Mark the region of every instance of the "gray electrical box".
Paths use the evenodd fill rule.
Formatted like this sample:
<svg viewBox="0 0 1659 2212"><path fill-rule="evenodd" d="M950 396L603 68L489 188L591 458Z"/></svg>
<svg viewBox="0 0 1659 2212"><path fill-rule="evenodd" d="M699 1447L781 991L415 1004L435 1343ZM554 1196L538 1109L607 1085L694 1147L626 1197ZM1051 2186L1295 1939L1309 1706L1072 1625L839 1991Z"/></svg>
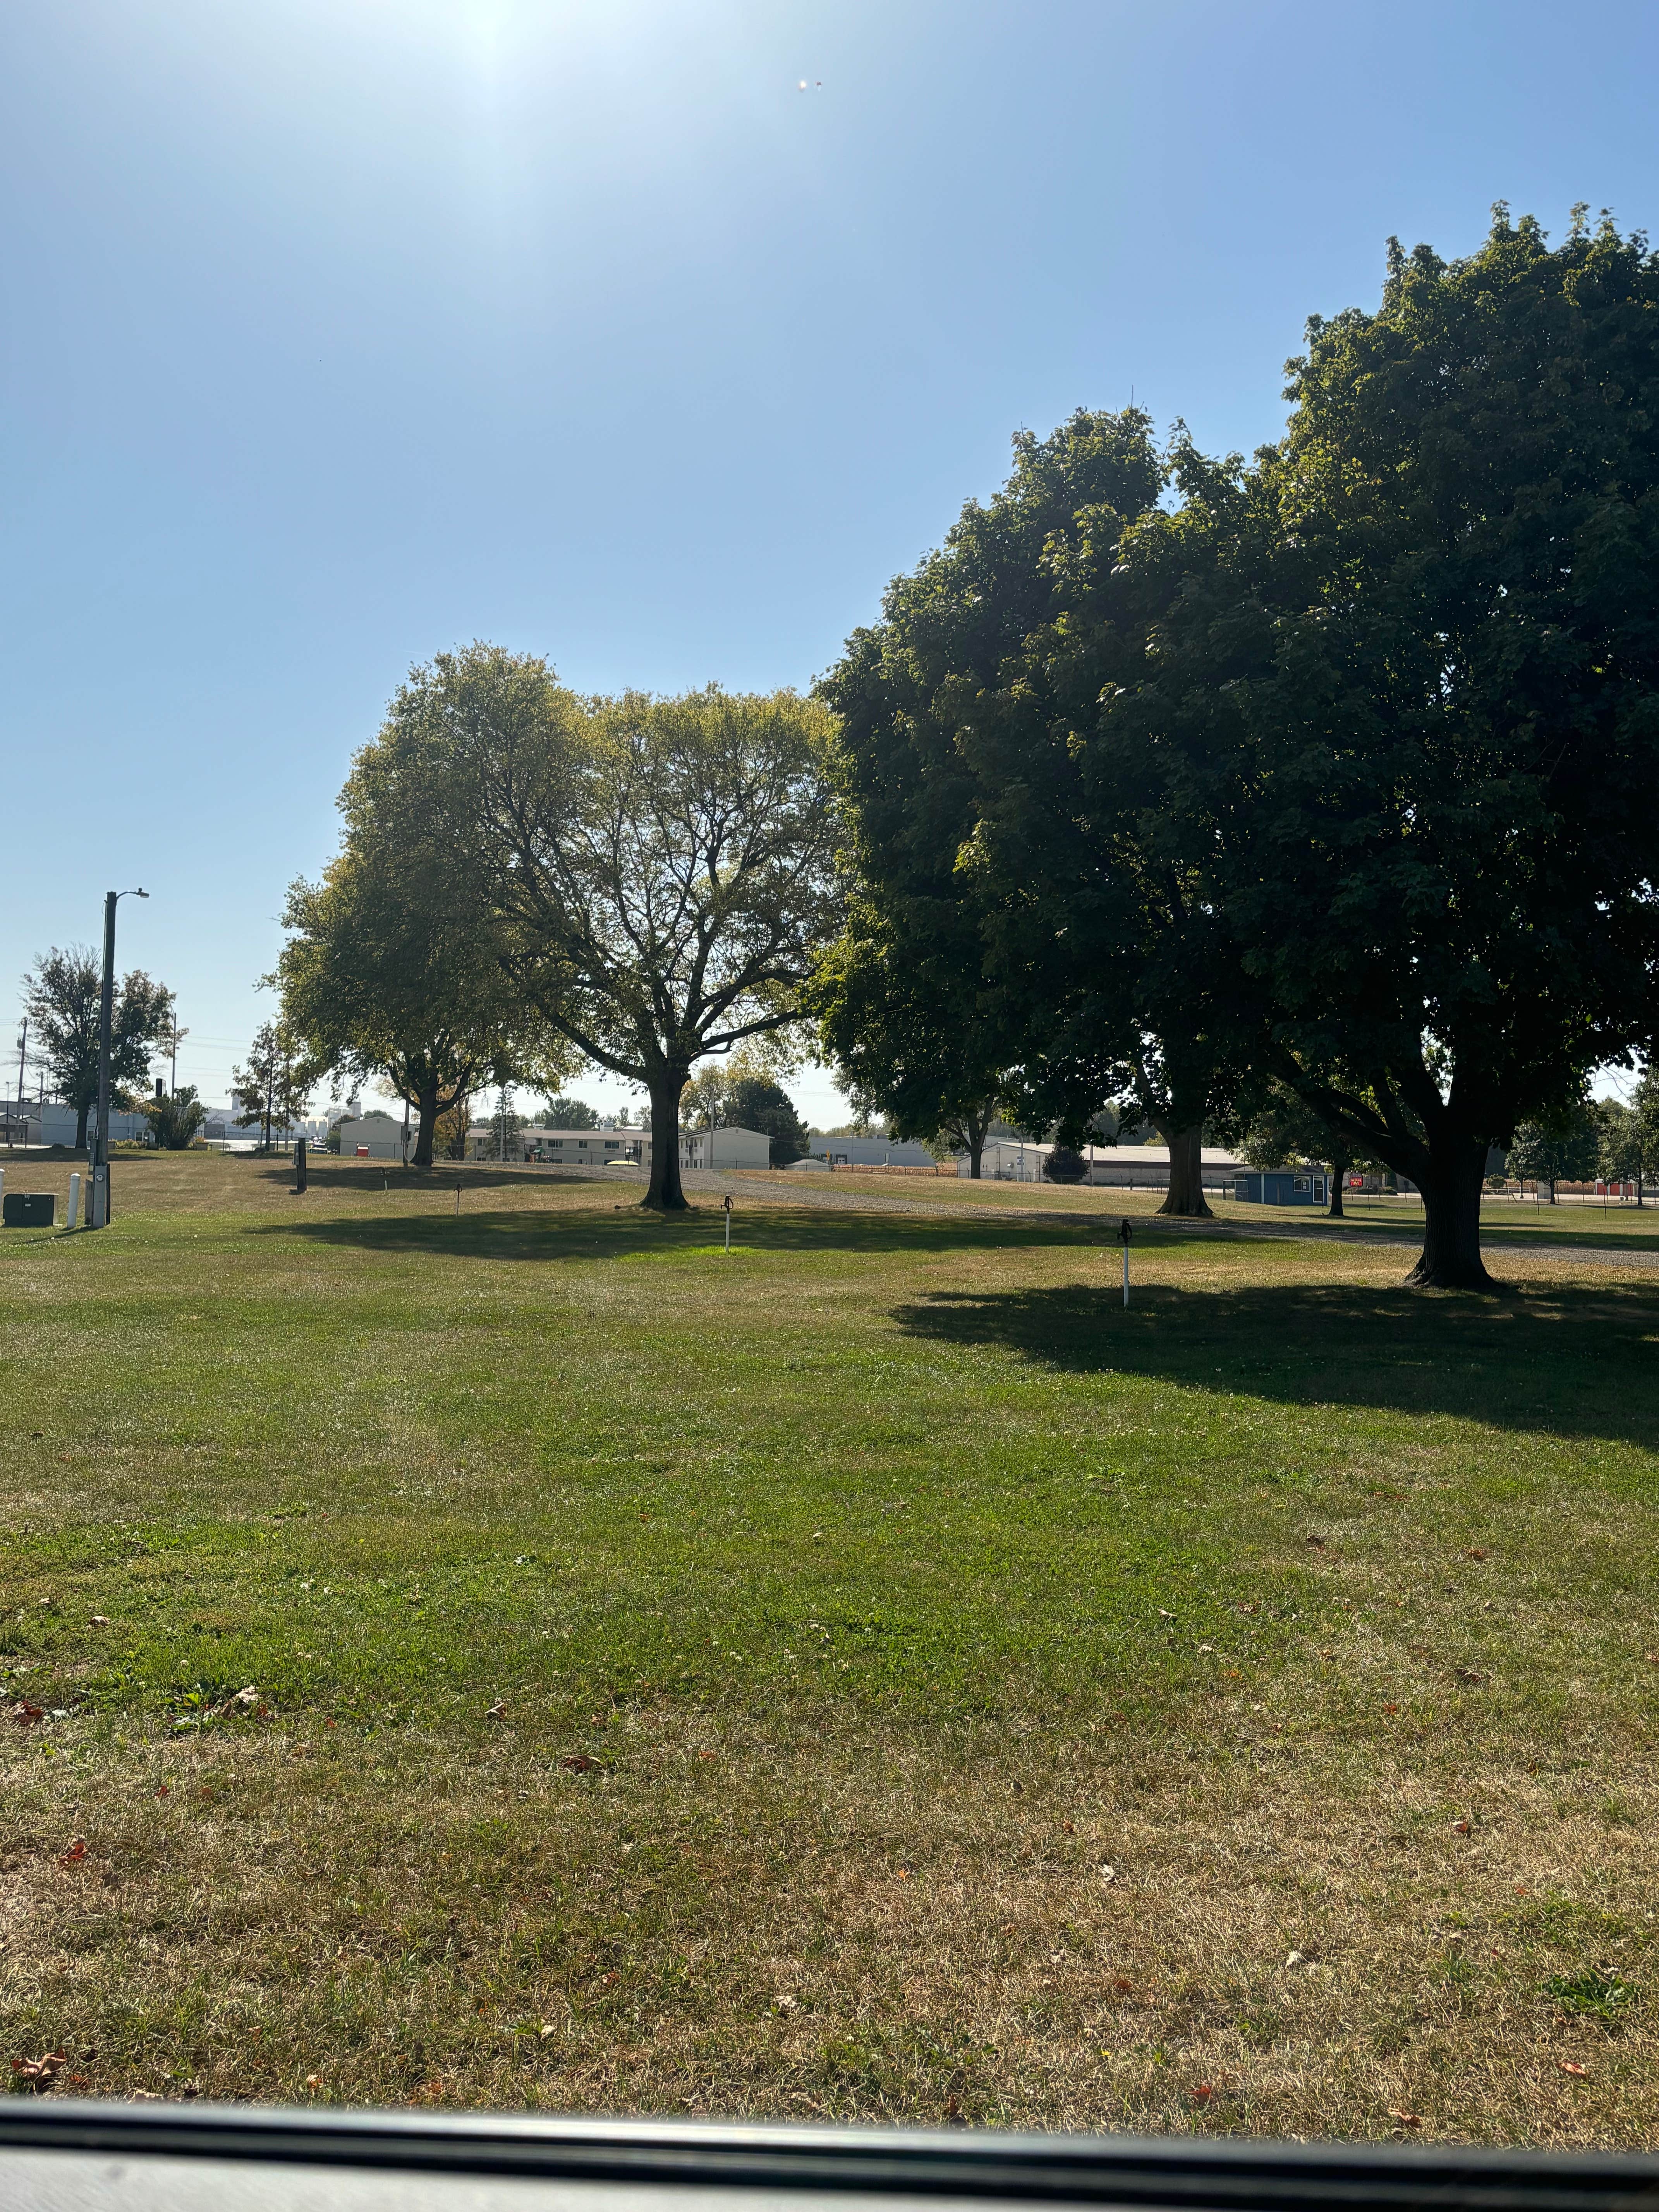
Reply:
<svg viewBox="0 0 1659 2212"><path fill-rule="evenodd" d="M6 1192L0 1204L4 1227L20 1226L52 1228L55 1224L55 1194L50 1193Z"/></svg>

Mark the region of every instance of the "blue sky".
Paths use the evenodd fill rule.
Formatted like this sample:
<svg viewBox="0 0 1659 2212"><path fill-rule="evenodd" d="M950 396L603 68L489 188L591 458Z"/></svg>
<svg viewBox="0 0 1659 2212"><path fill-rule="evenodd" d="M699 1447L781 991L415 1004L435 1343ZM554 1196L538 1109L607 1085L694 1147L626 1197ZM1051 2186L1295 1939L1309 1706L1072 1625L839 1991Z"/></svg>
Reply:
<svg viewBox="0 0 1659 2212"><path fill-rule="evenodd" d="M257 8L55 0L0 20L0 613L6 798L0 969L8 984L45 945L96 937L103 890L143 882L152 900L123 905L121 956L173 983L191 1031L179 1070L213 1098L269 1001L253 986L275 957L283 885L333 849L333 793L409 665L474 635L544 653L580 689L806 686L969 497L1001 480L1012 431L1133 397L1213 447L1254 447L1282 423L1281 371L1309 313L1376 300L1387 234L1468 251L1499 197L1559 232L1579 198L1637 226L1659 222L1653 6L1000 3L556 0L262 0ZM819 1119L837 1106L825 1079L807 1075L799 1094Z"/></svg>

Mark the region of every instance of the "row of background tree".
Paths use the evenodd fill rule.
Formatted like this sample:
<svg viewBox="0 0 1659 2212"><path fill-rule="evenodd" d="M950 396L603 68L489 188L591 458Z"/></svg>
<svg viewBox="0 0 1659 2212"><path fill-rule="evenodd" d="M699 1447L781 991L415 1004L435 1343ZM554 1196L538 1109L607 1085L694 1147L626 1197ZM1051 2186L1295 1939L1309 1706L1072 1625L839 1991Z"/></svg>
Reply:
<svg viewBox="0 0 1659 2212"><path fill-rule="evenodd" d="M888 593L812 698L580 699L538 660L478 646L415 671L346 787L343 853L319 885L295 885L280 978L292 1026L320 1054L389 1070L428 1135L444 1102L481 1079L587 1060L649 1091L655 1127L672 1127L695 1068L744 1044L761 1052L809 1018L851 1089L908 1135L954 1127L974 1152L996 1110L1079 1144L1105 1101L1169 1144L1171 1212L1205 1212L1200 1146L1290 1111L1317 1119L1321 1158L1377 1159L1423 1194L1422 1284L1486 1286L1479 1215L1489 1154L1528 1125L1565 1138L1597 1066L1636 1064L1659 1030L1659 263L1642 237L1576 216L1559 247L1500 207L1482 250L1462 262L1393 246L1380 308L1315 320L1290 375L1285 435L1250 459L1205 457L1180 428L1161 447L1144 412L1079 413L1045 441L1022 434L1010 482ZM649 1204L681 1203L674 1148L655 1146Z"/></svg>
<svg viewBox="0 0 1659 2212"><path fill-rule="evenodd" d="M965 509L939 551L889 587L879 621L856 634L820 690L840 719L833 763L848 837L848 925L814 988L826 1039L861 1090L918 1131L951 1113L971 1127L995 1098L1077 1143L1103 1097L1155 1126L1171 1150L1170 1212L1204 1212L1199 1147L1206 1127L1231 1142L1275 1113L1315 1120L1314 1158L1378 1160L1422 1192L1426 1220L1419 1284L1486 1288L1480 1211L1489 1155L1529 1125L1565 1141L1598 1067L1644 1060L1659 1027L1659 257L1578 210L1560 246L1500 207L1482 250L1462 262L1393 246L1380 308L1310 321L1306 353L1289 364L1287 431L1250 459L1210 459L1180 430L1161 448L1144 413L1079 413L1045 441L1023 434L1004 490Z"/></svg>
<svg viewBox="0 0 1659 2212"><path fill-rule="evenodd" d="M1481 251L1461 262L1393 245L1380 307L1314 320L1289 375L1286 433L1251 457L1206 458L1180 428L1161 446L1145 412L1079 413L1044 441L1022 433L1010 482L888 593L812 696L585 698L540 661L479 644L413 671L342 793L342 850L319 882L293 886L279 969L285 1036L318 1069L376 1076L410 1103L424 1162L441 1114L479 1088L518 1081L550 1093L586 1064L648 1093L654 1127L674 1127L696 1070L743 1048L772 1073L811 1025L851 1090L906 1135L956 1127L972 1151L996 1110L1078 1145L1104 1104L1157 1128L1170 1150L1170 1212L1205 1212L1200 1147L1206 1127L1231 1141L1292 1103L1325 1132L1316 1156L1380 1160L1423 1194L1422 1285L1486 1287L1479 1214L1489 1153L1529 1125L1565 1138L1597 1068L1648 1058L1659 1017L1659 262L1643 236L1576 215L1560 246L1499 207ZM656 1144L647 1204L681 1206L677 1146Z"/></svg>

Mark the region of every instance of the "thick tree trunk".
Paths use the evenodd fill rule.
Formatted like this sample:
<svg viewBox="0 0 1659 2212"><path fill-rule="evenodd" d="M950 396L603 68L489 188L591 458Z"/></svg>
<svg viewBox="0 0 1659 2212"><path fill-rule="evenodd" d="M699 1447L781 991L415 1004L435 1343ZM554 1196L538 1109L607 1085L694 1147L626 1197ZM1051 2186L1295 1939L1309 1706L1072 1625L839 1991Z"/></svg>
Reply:
<svg viewBox="0 0 1659 2212"><path fill-rule="evenodd" d="M436 1121L439 1117L439 1085L435 1080L420 1088L416 1100L417 1129L412 1164L418 1168L429 1168L433 1165Z"/></svg>
<svg viewBox="0 0 1659 2212"><path fill-rule="evenodd" d="M641 1203L645 1208L665 1211L688 1210L682 1184L678 1147L680 1102L689 1075L689 1070L670 1069L650 1085L652 1115L651 1170L647 1191Z"/></svg>
<svg viewBox="0 0 1659 2212"><path fill-rule="evenodd" d="M1155 1124L1170 1155L1170 1182L1165 1201L1158 1210L1163 1214L1193 1218L1213 1218L1204 1195L1201 1164L1201 1127L1195 1126L1176 1130L1161 1122Z"/></svg>
<svg viewBox="0 0 1659 2212"><path fill-rule="evenodd" d="M1555 1179L1552 1176L1547 1181L1547 1188L1548 1193L1547 1202L1553 1206L1557 1202L1555 1183Z"/></svg>
<svg viewBox="0 0 1659 2212"><path fill-rule="evenodd" d="M76 1127L75 1143L75 1149L78 1152L83 1152L87 1149L88 1125L91 1111L91 1101L82 1101L77 1107Z"/></svg>
<svg viewBox="0 0 1659 2212"><path fill-rule="evenodd" d="M981 1180L981 1169L984 1139L982 1134L976 1139L970 1133L968 1147L969 1162L969 1180Z"/></svg>
<svg viewBox="0 0 1659 2212"><path fill-rule="evenodd" d="M1327 1217L1335 1218L1345 1218L1343 1198L1343 1179L1346 1170L1340 1165L1330 1168L1330 1193Z"/></svg>
<svg viewBox="0 0 1659 2212"><path fill-rule="evenodd" d="M1484 1266L1480 1248L1480 1204L1487 1149L1486 1140L1451 1136L1431 1149L1429 1164L1419 1182L1426 1215L1423 1255L1406 1280L1413 1287L1493 1291L1498 1287Z"/></svg>

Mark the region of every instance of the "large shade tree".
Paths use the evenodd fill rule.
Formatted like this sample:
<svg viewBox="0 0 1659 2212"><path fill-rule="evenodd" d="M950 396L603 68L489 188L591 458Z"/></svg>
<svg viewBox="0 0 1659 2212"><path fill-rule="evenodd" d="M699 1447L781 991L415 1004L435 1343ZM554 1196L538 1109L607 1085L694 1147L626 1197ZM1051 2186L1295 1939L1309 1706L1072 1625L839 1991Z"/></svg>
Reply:
<svg viewBox="0 0 1659 2212"><path fill-rule="evenodd" d="M359 753L337 803L343 821L341 849L316 883L298 879L289 889L283 920L289 934L276 969L285 1023L320 1068L350 1081L380 1080L414 1116L413 1164L430 1167L440 1121L481 1089L525 1080L551 1087L573 1069L578 1057L526 1003L507 975L480 866L457 830L456 763L451 752L429 744L419 684L395 700L379 736Z"/></svg>
<svg viewBox="0 0 1659 2212"><path fill-rule="evenodd" d="M76 1148L86 1146L88 1120L98 1097L100 1044L101 961L92 947L52 947L23 976L23 1000L52 1085L76 1114ZM131 1106L147 1086L149 1066L173 1018L173 994L142 970L133 969L117 981L112 999L111 1096L122 1106Z"/></svg>
<svg viewBox="0 0 1659 2212"><path fill-rule="evenodd" d="M1126 532L1156 510L1166 473L1145 413L1079 412L1045 441L1021 434L1010 480L986 506L970 501L939 551L889 587L880 623L856 634L822 689L842 718L836 763L848 834L848 920L815 986L824 1042L851 1079L909 1134L953 1123L983 1136L989 1101L1000 1094L1024 1121L1079 1138L1108 1098L1158 1127L1171 1152L1168 1212L1203 1213L1200 1147L1204 1122L1230 1107L1237 1078L1228 1037L1234 1010L1217 961L1217 921L1194 894L1191 871L1173 849L1150 850L1133 834L1149 821L1144 763L1087 758L1077 733L1092 724L1102 688L1135 680L1145 667L1149 620L1161 604L1139 579L1126 586L1116 550Z"/></svg>
<svg viewBox="0 0 1659 2212"><path fill-rule="evenodd" d="M1380 308L1311 325L1308 355L1292 365L1289 431L1249 470L1194 471L1182 513L1146 525L1125 561L1184 570L1141 679L1103 703L1103 736L1164 749L1166 818L1225 926L1263 1032L1259 1060L1354 1145L1417 1184L1427 1217L1418 1284L1486 1288L1479 1203L1489 1146L1506 1146L1521 1121L1557 1122L1597 1063L1625 1060L1652 1036L1659 1007L1659 263L1642 239L1576 222L1560 246L1499 209L1486 246L1463 262L1395 248Z"/></svg>
<svg viewBox="0 0 1659 2212"><path fill-rule="evenodd" d="M462 800L456 832L477 865L501 933L501 957L523 1001L586 1059L649 1093L653 1124L647 1206L683 1209L678 1138L680 1098L697 1063L799 1021L799 992L816 950L835 927L831 809L820 765L830 720L823 707L787 692L754 697L710 689L677 698L584 698L560 686L544 661L479 645L416 671L396 709L459 773Z"/></svg>

